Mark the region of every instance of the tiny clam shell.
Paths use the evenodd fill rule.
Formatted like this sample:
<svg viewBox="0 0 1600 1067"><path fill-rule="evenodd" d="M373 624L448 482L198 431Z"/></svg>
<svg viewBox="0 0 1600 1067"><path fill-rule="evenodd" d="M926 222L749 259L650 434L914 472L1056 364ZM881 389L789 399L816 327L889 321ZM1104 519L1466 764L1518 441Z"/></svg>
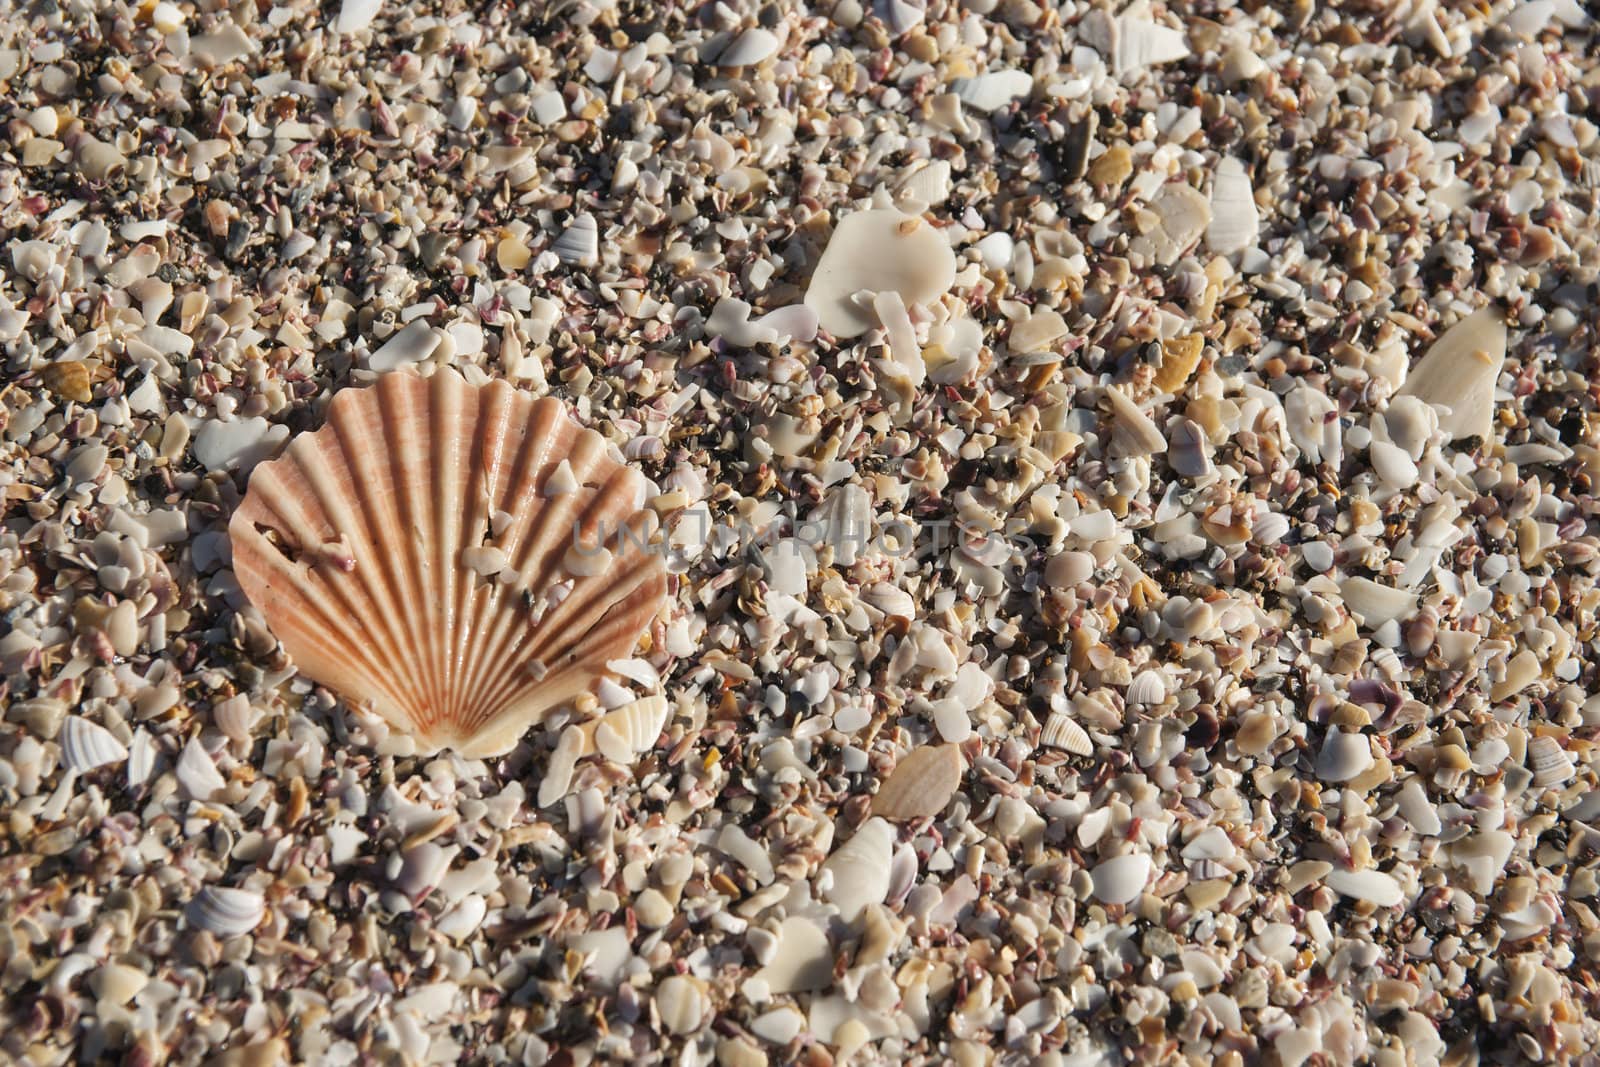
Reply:
<svg viewBox="0 0 1600 1067"><path fill-rule="evenodd" d="M105 765L121 762L128 757L128 750L105 728L87 719L77 716L69 716L62 722L60 740L63 764L73 773L83 773Z"/></svg>
<svg viewBox="0 0 1600 1067"><path fill-rule="evenodd" d="M953 743L917 748L900 760L873 800L872 813L891 819L914 819L934 816L943 811L960 783L964 762L958 747Z"/></svg>
<svg viewBox="0 0 1600 1067"><path fill-rule="evenodd" d="M264 901L260 894L249 890L227 887L207 886L202 888L189 904L187 914L190 922L218 936L230 937L248 933L259 924L265 913Z"/></svg>
<svg viewBox="0 0 1600 1067"><path fill-rule="evenodd" d="M1064 712L1058 711L1051 714L1045 724L1040 739L1041 744L1066 751L1077 755L1086 756L1093 754L1093 743L1082 726Z"/></svg>
<svg viewBox="0 0 1600 1067"><path fill-rule="evenodd" d="M1148 669L1141 672L1133 678L1127 689L1126 700L1128 704L1157 705L1167 698L1169 691L1166 679L1157 671Z"/></svg>

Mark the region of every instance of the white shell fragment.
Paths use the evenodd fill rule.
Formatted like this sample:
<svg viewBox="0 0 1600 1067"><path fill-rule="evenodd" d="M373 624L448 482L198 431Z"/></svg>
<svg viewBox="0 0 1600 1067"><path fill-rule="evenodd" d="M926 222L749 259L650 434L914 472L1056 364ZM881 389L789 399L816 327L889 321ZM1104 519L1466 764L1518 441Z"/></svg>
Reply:
<svg viewBox="0 0 1600 1067"><path fill-rule="evenodd" d="M1211 251L1221 254L1237 252L1253 246L1258 238L1260 220L1249 176L1242 161L1229 155L1219 163L1214 177L1210 201L1211 219L1206 231L1206 244Z"/></svg>
<svg viewBox="0 0 1600 1067"><path fill-rule="evenodd" d="M816 267L805 297L805 304L816 312L822 329L840 339L857 336L876 325L876 315L854 301L856 293L894 291L906 305L928 302L950 289L955 277L955 255L941 234L921 218L883 207L849 213L840 219Z"/></svg>
<svg viewBox="0 0 1600 1067"><path fill-rule="evenodd" d="M265 905L262 896L254 891L228 887L206 886L199 891L189 904L186 913L191 923L220 937L232 937L248 933L257 927L265 914Z"/></svg>
<svg viewBox="0 0 1600 1067"><path fill-rule="evenodd" d="M1416 610L1417 596L1406 591L1382 585L1367 578L1356 577L1347 579L1340 584L1339 589L1348 610L1365 627L1375 630L1388 622L1406 618Z"/></svg>
<svg viewBox="0 0 1600 1067"><path fill-rule="evenodd" d="M1404 895L1400 885L1391 875L1375 870L1356 871L1336 868L1328 873L1324 878L1325 883L1332 889L1344 896L1372 903L1381 907L1395 907L1403 901Z"/></svg>
<svg viewBox="0 0 1600 1067"><path fill-rule="evenodd" d="M188 796L199 801L208 800L226 787L226 780L221 774L212 758L196 739L191 739L185 746L177 762L175 773L179 784Z"/></svg>
<svg viewBox="0 0 1600 1067"><path fill-rule="evenodd" d="M612 762L625 765L631 763L636 756L650 750L660 736L670 714L670 706L664 694L656 693L608 711L593 724L592 741L595 750Z"/></svg>
<svg viewBox="0 0 1600 1067"><path fill-rule="evenodd" d="M1052 712L1044 726L1040 740L1041 744L1060 749L1081 756L1091 755L1094 750L1093 742L1081 725L1064 711Z"/></svg>
<svg viewBox="0 0 1600 1067"><path fill-rule="evenodd" d="M382 0L343 0L335 27L336 32L340 34L353 34L367 28L372 23L382 6Z"/></svg>
<svg viewBox="0 0 1600 1067"><path fill-rule="evenodd" d="M776 945L769 961L756 975L765 982L770 993L780 994L824 989L832 984L834 956L827 935L817 923L807 917L791 916L783 921L778 928Z"/></svg>
<svg viewBox="0 0 1600 1067"><path fill-rule="evenodd" d="M1462 319L1440 336L1407 376L1398 396L1414 396L1440 409L1439 426L1452 440L1472 436L1487 440L1493 437L1494 392L1507 349L1507 329L1502 315L1492 307L1484 307Z"/></svg>
<svg viewBox="0 0 1600 1067"><path fill-rule="evenodd" d="M1131 853L1105 860L1096 865L1091 872L1093 891L1095 898L1106 904L1123 905L1130 903L1142 893L1152 871L1151 856L1140 853Z"/></svg>
<svg viewBox="0 0 1600 1067"><path fill-rule="evenodd" d="M1002 70L969 77L957 79L953 86L955 92L964 104L978 111L989 113L1005 106L1013 100L1027 96L1032 91L1033 77L1025 71L1017 70Z"/></svg>
<svg viewBox="0 0 1600 1067"><path fill-rule="evenodd" d="M840 916L847 922L854 922L868 905L880 903L887 897L895 832L891 824L885 818L875 817L867 821L824 862L821 871L832 880L822 895L838 908Z"/></svg>
<svg viewBox="0 0 1600 1067"><path fill-rule="evenodd" d="M85 773L100 767L121 762L128 758L128 750L109 730L81 716L69 716L62 722L60 738L63 764L70 770L77 773Z"/></svg>

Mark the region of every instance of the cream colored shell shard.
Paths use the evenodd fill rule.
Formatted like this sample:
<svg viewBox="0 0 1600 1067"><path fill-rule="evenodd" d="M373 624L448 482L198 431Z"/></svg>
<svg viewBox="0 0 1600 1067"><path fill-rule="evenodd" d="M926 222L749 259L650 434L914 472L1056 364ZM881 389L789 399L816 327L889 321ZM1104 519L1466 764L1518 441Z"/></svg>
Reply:
<svg viewBox="0 0 1600 1067"><path fill-rule="evenodd" d="M1471 436L1487 439L1493 435L1494 392L1507 350L1507 328L1499 311L1487 306L1460 320L1434 342L1425 355L1411 370L1397 396L1413 396L1449 411L1440 417L1439 426L1451 440Z"/></svg>
<svg viewBox="0 0 1600 1067"><path fill-rule="evenodd" d="M846 215L838 223L814 271L804 302L816 312L821 327L840 340L857 336L878 325L872 312L852 299L860 291L897 293L906 305L929 302L951 289L955 275L955 257L943 235L918 216L906 215L890 208L875 208Z"/></svg>
<svg viewBox="0 0 1600 1067"><path fill-rule="evenodd" d="M536 399L499 380L477 388L444 369L427 380L405 371L382 376L372 388L346 390L333 399L324 428L296 437L281 458L255 468L246 498L230 522L234 569L241 586L303 673L354 702L365 702L426 752L449 747L471 758L507 752L534 721L593 687L611 660L628 656L661 605L667 588L663 561L645 542L654 529L642 505L642 478L611 455L601 434L579 427L556 398ZM485 545L505 553L506 569L486 579L467 563ZM592 560L602 539L611 563L596 573L574 574L568 563L575 552ZM578 484L574 491L551 497L540 490L564 463Z"/></svg>

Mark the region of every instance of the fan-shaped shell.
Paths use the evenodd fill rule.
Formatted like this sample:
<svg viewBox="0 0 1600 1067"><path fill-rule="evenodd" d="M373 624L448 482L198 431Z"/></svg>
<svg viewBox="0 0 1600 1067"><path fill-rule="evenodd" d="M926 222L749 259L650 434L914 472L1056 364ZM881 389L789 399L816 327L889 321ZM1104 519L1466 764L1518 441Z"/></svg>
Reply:
<svg viewBox="0 0 1600 1067"><path fill-rule="evenodd" d="M471 758L502 753L549 711L591 689L611 661L628 656L664 600L665 566L647 539L654 531L654 513L643 511L644 479L615 457L599 433L579 427L555 398L536 399L501 381L473 387L446 369L426 379L405 371L384 375L372 388L342 391L331 403L326 426L292 440L283 457L255 468L245 500L229 524L237 580L303 673L353 701L364 701L427 752L450 746Z"/></svg>

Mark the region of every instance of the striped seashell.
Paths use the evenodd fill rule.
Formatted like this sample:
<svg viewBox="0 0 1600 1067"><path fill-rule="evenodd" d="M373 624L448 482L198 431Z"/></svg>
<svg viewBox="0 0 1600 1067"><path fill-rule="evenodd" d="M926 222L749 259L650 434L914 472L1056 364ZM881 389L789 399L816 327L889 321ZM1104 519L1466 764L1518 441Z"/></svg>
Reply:
<svg viewBox="0 0 1600 1067"><path fill-rule="evenodd" d="M552 243L550 248L564 264L591 268L599 262L599 238L597 222L591 214L581 214L576 216Z"/></svg>
<svg viewBox="0 0 1600 1067"><path fill-rule="evenodd" d="M70 715L62 721L60 737L63 765L71 772L81 774L109 764L119 763L128 758L129 751L109 730L83 717Z"/></svg>
<svg viewBox="0 0 1600 1067"><path fill-rule="evenodd" d="M500 380L474 387L446 368L425 379L405 370L382 376L373 388L342 391L333 401L324 428L295 438L281 458L255 468L245 500L230 522L234 569L242 588L305 675L372 709L427 752L449 747L472 759L505 753L546 713L593 689L611 661L629 655L665 599L665 567L649 541L655 514L643 510L644 478L621 462L599 433L579 427L556 398L535 399Z"/></svg>
<svg viewBox="0 0 1600 1067"><path fill-rule="evenodd" d="M1574 776L1575 767L1570 756L1555 736L1543 735L1531 739L1527 745L1528 764L1533 773L1535 783L1542 788L1562 785Z"/></svg>
<svg viewBox="0 0 1600 1067"><path fill-rule="evenodd" d="M260 894L250 890L206 885L191 901L186 911L189 922L220 937L230 937L249 933L259 924L265 913L264 901Z"/></svg>
<svg viewBox="0 0 1600 1067"><path fill-rule="evenodd" d="M1141 672L1133 678L1128 687L1125 698L1128 705L1157 705L1163 702L1169 694L1168 682L1161 673L1152 669L1148 669Z"/></svg>
<svg viewBox="0 0 1600 1067"><path fill-rule="evenodd" d="M1051 714L1044 725L1040 740L1041 744L1082 756L1090 756L1093 752L1093 742L1082 726L1066 713L1058 711Z"/></svg>

